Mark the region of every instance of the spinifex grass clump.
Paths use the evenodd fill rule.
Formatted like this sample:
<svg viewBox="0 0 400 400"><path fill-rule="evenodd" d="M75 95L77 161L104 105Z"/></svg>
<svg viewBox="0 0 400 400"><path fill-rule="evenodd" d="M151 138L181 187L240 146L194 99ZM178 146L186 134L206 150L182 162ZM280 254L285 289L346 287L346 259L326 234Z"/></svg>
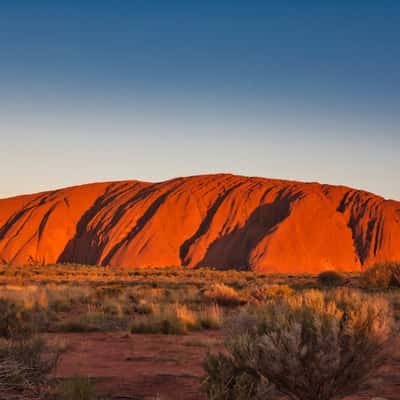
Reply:
<svg viewBox="0 0 400 400"><path fill-rule="evenodd" d="M203 307L198 311L192 310L185 305L178 304L164 305L161 307L155 307L152 314L147 315L143 315L133 321L130 328L131 333L149 333L153 334L157 333L170 334L185 334L191 331L207 329L217 329L221 327L223 318L221 309L215 304Z"/></svg>
<svg viewBox="0 0 400 400"><path fill-rule="evenodd" d="M240 399L267 398L268 388L274 387L294 400L321 400L338 399L355 391L373 369L383 362L393 334L393 318L387 301L380 297L364 295L357 291L343 289L325 293L318 291L309 291L303 294L272 300L257 308L240 314L234 321L226 342L226 354L209 355L205 362L206 376L203 387L211 400L232 400L237 398L237 391L243 392L243 384L247 389L249 396Z"/></svg>
<svg viewBox="0 0 400 400"><path fill-rule="evenodd" d="M203 295L206 299L224 306L235 306L240 304L243 302L239 294L234 288L224 284L225 283L215 283L208 288L204 291Z"/></svg>

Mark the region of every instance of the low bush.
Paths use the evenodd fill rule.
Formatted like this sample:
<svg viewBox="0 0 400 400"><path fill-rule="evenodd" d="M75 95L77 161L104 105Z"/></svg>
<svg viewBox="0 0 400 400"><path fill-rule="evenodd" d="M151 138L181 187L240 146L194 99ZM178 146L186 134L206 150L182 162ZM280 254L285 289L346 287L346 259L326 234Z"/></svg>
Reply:
<svg viewBox="0 0 400 400"><path fill-rule="evenodd" d="M15 303L7 299L0 298L0 337L7 339L22 339L31 336L34 330L34 326L31 312L27 310L21 305Z"/></svg>
<svg viewBox="0 0 400 400"><path fill-rule="evenodd" d="M187 325L176 316L168 315L153 315L143 319L137 320L132 323L130 329L131 333L138 334L155 334L159 333L166 334L184 334L188 332Z"/></svg>
<svg viewBox="0 0 400 400"><path fill-rule="evenodd" d="M73 306L72 302L68 299L55 299L51 304L51 309L55 312L67 312L71 311Z"/></svg>
<svg viewBox="0 0 400 400"><path fill-rule="evenodd" d="M253 399L260 390L270 393L274 387L294 400L328 400L352 393L374 368L384 362L393 334L393 318L388 302L381 297L364 295L358 291L347 289L337 290L325 293L313 290L284 299L274 299L254 309L242 312L233 322L226 341L226 352L218 355L209 355L205 362L206 377L202 385L211 400L225 400L236 399L236 382L243 382L251 395L242 399Z"/></svg>
<svg viewBox="0 0 400 400"><path fill-rule="evenodd" d="M136 313L146 315L153 313L155 307L153 306L155 305L144 300L139 300L133 307L133 311Z"/></svg>
<svg viewBox="0 0 400 400"><path fill-rule="evenodd" d="M62 321L56 324L55 330L59 332L84 332L109 331L113 331L117 330L126 329L128 324L127 320L121 317L109 315L105 314L101 312L90 312L74 318L70 318Z"/></svg>
<svg viewBox="0 0 400 400"><path fill-rule="evenodd" d="M340 286L344 285L346 281L343 275L335 271L324 271L319 274L317 278L318 283L323 286L329 287L333 287Z"/></svg>
<svg viewBox="0 0 400 400"><path fill-rule="evenodd" d="M58 397L62 400L93 400L96 398L94 385L89 377L74 376L63 381L58 391Z"/></svg>
<svg viewBox="0 0 400 400"><path fill-rule="evenodd" d="M362 283L364 287L373 288L381 288L385 289L391 287L400 287L400 262L386 262L384 263L378 263L369 268L362 274L361 279Z"/></svg>
<svg viewBox="0 0 400 400"><path fill-rule="evenodd" d="M26 309L23 303L16 303L9 299L2 298L0 301L0 398L5 399L13 398L15 393L21 393L28 398L33 398L43 392L43 387L47 387L47 374L54 369L62 350L56 346L49 347L44 340L34 335L38 329L36 325L41 323L38 318L41 314L35 309L39 306L35 305L33 309Z"/></svg>
<svg viewBox="0 0 400 400"><path fill-rule="evenodd" d="M31 338L22 340L2 340L0 343L0 398L13 398L12 393L24 393L28 398L32 398L42 392L48 385L48 374L56 367L59 357L63 350L57 346L49 347L43 339L36 337Z"/></svg>
<svg viewBox="0 0 400 400"><path fill-rule="evenodd" d="M131 333L149 333L153 334L157 333L170 334L185 334L192 330L195 330L199 328L199 322L195 313L183 305L177 304L170 306L165 306L157 310L153 313L136 319L131 325Z"/></svg>
<svg viewBox="0 0 400 400"><path fill-rule="evenodd" d="M248 367L248 360L243 358L239 351L234 351L229 357L221 353L217 355L208 354L206 360L203 365L208 376L203 383L203 389L210 400L262 400L270 398L274 391L273 387L266 378L259 374L255 370Z"/></svg>

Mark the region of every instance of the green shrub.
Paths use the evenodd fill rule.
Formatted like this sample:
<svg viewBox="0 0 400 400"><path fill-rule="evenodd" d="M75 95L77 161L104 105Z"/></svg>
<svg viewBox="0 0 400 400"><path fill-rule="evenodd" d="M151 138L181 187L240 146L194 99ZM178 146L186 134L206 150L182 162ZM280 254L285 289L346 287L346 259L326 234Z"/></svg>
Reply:
<svg viewBox="0 0 400 400"><path fill-rule="evenodd" d="M368 269L363 273L361 278L362 282L365 287L375 288L379 288L400 287L400 262L387 262L383 263L378 263L374 265Z"/></svg>
<svg viewBox="0 0 400 400"><path fill-rule="evenodd" d="M230 393L230 385L246 372L246 386L251 385L248 381L252 379L253 388L260 388L260 382L270 382L281 392L296 400L327 400L350 394L354 391L370 372L384 361L390 341L393 336L393 318L388 302L381 297L364 295L355 290L343 289L325 293L313 290L285 299L274 299L257 308L243 312L233 322L226 341L226 353L208 357L205 364L207 375L203 384L210 399L215 400L235 399L234 395L225 395L221 388L227 385ZM217 362L226 366L221 369L214 367ZM252 399L255 395L249 395L246 399ZM227 378L227 370L231 375Z"/></svg>
<svg viewBox="0 0 400 400"><path fill-rule="evenodd" d="M319 283L323 286L331 287L340 286L344 285L345 281L345 279L343 275L335 271L324 271L319 274L317 278L318 283Z"/></svg>
<svg viewBox="0 0 400 400"><path fill-rule="evenodd" d="M92 400L96 397L95 393L95 389L92 382L89 377L74 376L63 381L59 389L58 393L61 400Z"/></svg>
<svg viewBox="0 0 400 400"><path fill-rule="evenodd" d="M203 366L207 374L206 378L202 384L202 389L210 400L263 400L273 397L267 397L273 393L273 387L269 384L268 380L258 373L255 369L251 368L246 364L247 359L242 356L239 351L234 351L230 357L221 353L216 355L208 354Z"/></svg>
<svg viewBox="0 0 400 400"><path fill-rule="evenodd" d="M43 323L41 310L35 303L34 308L27 310L22 303L17 303L13 301L2 298L0 301L0 385L1 395L6 396L3 398L13 398L14 393L19 392L29 393L29 396L37 396L42 391L41 386L46 382L48 373L54 369L57 363L61 350L56 347L49 347L43 339L34 336L35 331L39 330L34 326Z"/></svg>
<svg viewBox="0 0 400 400"><path fill-rule="evenodd" d="M55 299L51 304L51 309L55 311L56 312L68 312L72 310L72 302L68 299Z"/></svg>
<svg viewBox="0 0 400 400"><path fill-rule="evenodd" d="M37 394L41 392L41 386L46 386L47 380L47 376L55 367L59 359L61 351L58 347L49 347L43 339L37 337L21 340L2 340L0 343L0 386L3 394L7 393L12 398L11 393L23 391Z"/></svg>
<svg viewBox="0 0 400 400"><path fill-rule="evenodd" d="M56 325L55 330L61 332L82 332L111 331L123 329L126 329L127 325L127 321L123 318L115 316L111 316L100 312L90 312L75 318L68 319L60 322Z"/></svg>
<svg viewBox="0 0 400 400"><path fill-rule="evenodd" d="M138 321L133 322L130 329L131 333L142 334L155 334L159 333L166 334L184 334L188 332L187 327L182 321L175 317L175 318L152 317L144 320Z"/></svg>
<svg viewBox="0 0 400 400"><path fill-rule="evenodd" d="M20 339L25 338L31 336L34 330L34 326L32 318L32 313L22 307L22 305L18 305L11 301L6 299L0 298L0 337L7 339Z"/></svg>

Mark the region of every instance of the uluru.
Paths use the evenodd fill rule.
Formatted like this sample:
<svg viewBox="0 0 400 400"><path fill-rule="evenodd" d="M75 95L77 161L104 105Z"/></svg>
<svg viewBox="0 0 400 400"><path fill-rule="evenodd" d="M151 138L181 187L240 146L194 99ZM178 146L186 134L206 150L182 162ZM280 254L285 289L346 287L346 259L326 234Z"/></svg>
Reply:
<svg viewBox="0 0 400 400"><path fill-rule="evenodd" d="M159 267L172 266L250 269L267 273L318 273L325 270L360 271L377 262L400 259L400 202L389 200L367 192L340 186L221 174L179 178L157 183L129 181L90 184L0 200L0 261L5 264L32 264L74 263L122 267Z"/></svg>

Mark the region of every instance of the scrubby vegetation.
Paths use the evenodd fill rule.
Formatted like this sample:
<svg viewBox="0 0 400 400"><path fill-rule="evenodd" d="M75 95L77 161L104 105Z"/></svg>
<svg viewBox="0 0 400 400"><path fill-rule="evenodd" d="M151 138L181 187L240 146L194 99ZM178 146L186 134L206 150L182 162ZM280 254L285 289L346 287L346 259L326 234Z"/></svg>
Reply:
<svg viewBox="0 0 400 400"><path fill-rule="evenodd" d="M320 273L317 278L318 281L321 285L329 287L341 286L345 284L345 278L342 274L335 271L326 271L321 273Z"/></svg>
<svg viewBox="0 0 400 400"><path fill-rule="evenodd" d="M123 332L122 337L140 334L190 335L194 332L223 329L219 332L204 332L205 338L226 335L225 350L220 353L209 354L204 365L207 376L202 386L211 400L238 400L274 398L277 393L283 393L296 400L326 400L352 392L376 366L382 362L394 328L393 317L400 319L400 294L397 283L399 264L392 263L372 267L363 274L339 274L331 270L316 276L267 275L248 271L217 271L206 269L195 270L174 268L131 270L68 265L44 267L0 267L0 399L3 391L17 390L34 398L42 392L51 391L54 400L75 398L94 399L94 382L86 378L74 377L63 382L56 388L57 381L50 380L49 374L59 358L60 349L49 345L37 335L63 335L68 333ZM191 340L189 335L186 346L196 346L206 351L206 341Z"/></svg>
<svg viewBox="0 0 400 400"><path fill-rule="evenodd" d="M9 398L17 392L22 398L26 397L31 399L40 395L43 391L47 389L48 382L47 375L55 368L62 349L57 346L49 346L43 339L36 335L36 330L35 321L32 315L20 305L13 302L8 299L1 298L0 301L0 398Z"/></svg>
<svg viewBox="0 0 400 400"><path fill-rule="evenodd" d="M150 333L179 334L184 334L193 331L204 329L219 329L222 325L222 312L218 305L204 306L198 311L190 310L187 306L179 304L169 305L171 306L158 307L152 313L136 320L132 323L130 329L132 333Z"/></svg>
<svg viewBox="0 0 400 400"><path fill-rule="evenodd" d="M281 284L274 284L270 285L262 285L252 288L247 291L246 295L248 302L253 303L259 304L271 299L276 298L285 297L289 297L294 294L294 290L287 285Z"/></svg>
<svg viewBox="0 0 400 400"><path fill-rule="evenodd" d="M390 262L380 263L376 264L365 271L362 276L362 284L366 287L371 288L386 289L392 287L400 288L400 261L398 262Z"/></svg>
<svg viewBox="0 0 400 400"><path fill-rule="evenodd" d="M95 388L92 380L88 377L74 376L63 381L57 391L57 395L60 400L94 400L96 396L95 392Z"/></svg>
<svg viewBox="0 0 400 400"><path fill-rule="evenodd" d="M226 342L227 354L209 355L205 362L206 377L204 387L209 399L215 400L269 398L265 393L271 393L275 389L295 400L326 400L343 397L353 392L372 370L384 361L394 334L394 324L389 303L382 297L368 295L350 289L325 292L313 290L283 298L275 298L256 308L243 310L232 323Z"/></svg>
<svg viewBox="0 0 400 400"><path fill-rule="evenodd" d="M0 398L5 398L16 392L28 397L33 398L46 390L49 383L48 379L48 375L56 366L60 352L57 348L48 346L44 340L38 337L34 337L21 341L0 341Z"/></svg>

